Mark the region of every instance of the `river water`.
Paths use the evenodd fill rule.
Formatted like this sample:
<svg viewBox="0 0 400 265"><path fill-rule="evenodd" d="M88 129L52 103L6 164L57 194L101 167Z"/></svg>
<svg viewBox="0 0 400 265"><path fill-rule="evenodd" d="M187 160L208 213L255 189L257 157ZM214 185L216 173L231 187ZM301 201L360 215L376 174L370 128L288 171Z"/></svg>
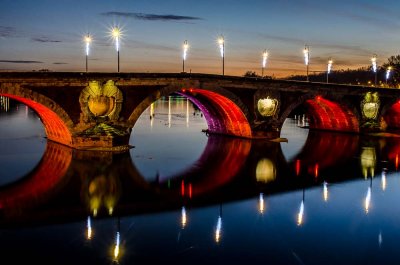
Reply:
<svg viewBox="0 0 400 265"><path fill-rule="evenodd" d="M28 107L5 98L0 98L0 247L2 255L0 259L3 264L20 264L24 262L47 264L308 264L399 264L400 260L397 244L400 240L400 179L398 171L399 137L383 138L324 132L308 131L305 117L297 115L286 120L281 135L287 142L256 141L208 135L201 131L208 127L202 113L186 99L176 96L160 99L144 112L132 132L130 143L134 147L124 154L73 150L46 140L44 129L38 116Z"/></svg>

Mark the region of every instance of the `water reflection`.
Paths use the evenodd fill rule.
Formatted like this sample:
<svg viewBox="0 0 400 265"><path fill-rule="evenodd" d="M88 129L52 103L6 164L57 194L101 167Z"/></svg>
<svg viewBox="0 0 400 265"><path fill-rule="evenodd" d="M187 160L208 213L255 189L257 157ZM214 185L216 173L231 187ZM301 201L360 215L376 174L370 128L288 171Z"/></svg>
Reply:
<svg viewBox="0 0 400 265"><path fill-rule="evenodd" d="M328 200L328 184L325 180L323 183L323 198L326 203Z"/></svg>
<svg viewBox="0 0 400 265"><path fill-rule="evenodd" d="M300 226L303 224L304 212L304 207L305 195L305 191L303 188L303 194L302 192L303 196L300 204L299 211L297 217L297 225Z"/></svg>
<svg viewBox="0 0 400 265"><path fill-rule="evenodd" d="M33 260L76 262L75 257L81 257L80 263L93 264L145 264L188 263L193 264L246 263L261 264L266 260L273 264L298 264L300 259L306 264L397 264L400 260L400 255L396 254L397 242L400 237L397 225L400 209L397 203L400 192L398 169L399 138L376 138L334 133L310 132L299 152L286 160L281 144L264 140L254 141L224 137L207 136L203 150L191 158L194 162L185 166L172 164L176 169L169 172L154 168L160 174L150 179L140 166L139 148L126 153L95 152L74 150L49 141L39 164L28 174L12 183L0 187L0 247L5 251L20 249ZM188 101L182 101L185 115L180 117L186 129ZM150 108L150 116L155 129L158 113ZM174 114L169 122L167 117L163 126L174 129ZM49 249L47 256L37 255L43 247Z"/></svg>
<svg viewBox="0 0 400 265"><path fill-rule="evenodd" d="M222 204L221 204L219 209L219 213L215 230L215 241L216 243L220 243L221 239L222 227Z"/></svg>
<svg viewBox="0 0 400 265"><path fill-rule="evenodd" d="M8 97L0 96L0 109L3 111L8 112L10 108L10 101Z"/></svg>
<svg viewBox="0 0 400 265"><path fill-rule="evenodd" d="M305 187L323 185L323 201L328 201L328 182L332 183L365 177L365 172L369 172L370 185L365 200L365 211L368 212L370 207L372 181L377 163L377 150L372 147L360 147L360 157L354 147L354 142L343 140L342 143L350 143L354 151L350 160L344 160L342 156L337 155L338 161L333 161L332 157L316 156L313 154L324 152L327 146L319 144L329 142L338 135L325 134L313 135L313 140L308 141L294 161L285 161L278 143L263 141L252 142L248 140L210 136L202 154L193 165L176 174L159 176L156 181L147 181L136 167L130 153L119 154L107 152L79 151L52 142L48 142L43 158L35 169L22 180L1 189L0 198L3 214L9 217L24 216L22 209L34 209L54 198L71 207L82 207L74 198L68 203L68 198L73 198L77 192L62 191L76 188L84 208L93 216L113 215L116 209L129 212L131 205L143 205L140 207L136 206L136 211L158 211L158 200L168 200L173 208L182 204L182 227L186 227L186 203L194 205L211 203L222 199L229 200L254 196L256 193L259 198L259 212L263 213L265 209L264 195L302 188L303 196L298 215L298 224L303 223ZM381 186L384 191L387 186L387 172L396 165L386 164L387 168L381 169ZM358 169L353 159L359 156L361 165ZM317 161L304 156L309 151ZM300 170L299 161L301 161L301 167L308 170ZM322 175L324 179L319 179L317 175ZM60 193L65 195L60 199ZM333 155L337 152L332 149ZM382 153L382 157L388 154Z"/></svg>

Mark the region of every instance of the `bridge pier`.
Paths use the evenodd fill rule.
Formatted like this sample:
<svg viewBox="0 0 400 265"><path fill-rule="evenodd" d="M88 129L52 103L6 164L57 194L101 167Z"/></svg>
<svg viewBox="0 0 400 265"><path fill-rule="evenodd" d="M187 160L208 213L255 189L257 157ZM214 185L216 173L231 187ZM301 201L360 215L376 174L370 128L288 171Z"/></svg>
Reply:
<svg viewBox="0 0 400 265"><path fill-rule="evenodd" d="M123 152L128 150L133 147L129 145L129 142L131 130L129 127L115 126L110 125L105 123L100 123L81 132L72 135L72 147L76 149L88 150L99 151L108 151Z"/></svg>

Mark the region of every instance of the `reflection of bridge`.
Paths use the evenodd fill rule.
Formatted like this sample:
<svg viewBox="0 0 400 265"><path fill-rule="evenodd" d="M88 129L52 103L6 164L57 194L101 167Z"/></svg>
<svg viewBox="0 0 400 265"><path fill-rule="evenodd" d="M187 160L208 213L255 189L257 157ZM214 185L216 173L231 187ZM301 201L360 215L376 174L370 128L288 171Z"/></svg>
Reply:
<svg viewBox="0 0 400 265"><path fill-rule="evenodd" d="M320 185L323 181L336 182L357 178L372 177L381 169L378 161L386 160L388 170L397 169L400 141L396 138L386 138L379 142L379 146L370 145L377 142L356 135L331 133L320 133L310 136L301 152L291 161L286 161L282 153L279 143L210 136L207 145L199 159L189 168L176 175L163 178L151 183L145 181L132 162L129 152L119 153L75 150L49 141L43 159L33 171L18 182L0 188L0 224L10 224L24 222L63 220L73 218L82 218L89 214L96 215L131 214L177 208L183 203L194 205L200 205L256 196L258 192L275 193L291 190L301 189L307 186Z"/></svg>
<svg viewBox="0 0 400 265"><path fill-rule="evenodd" d="M49 73L27 72L23 73L3 73L0 77L0 95L10 97L22 102L34 109L42 119L48 139L79 149L96 149L127 150L131 130L138 118L149 105L161 97L176 92L192 100L203 112L207 121L209 132L248 138L266 137L271 138L278 137L283 123L293 110L301 105L306 106L311 128L348 132L383 131L387 128L400 128L400 90L390 89L318 83L222 76L199 74L141 74L119 73Z"/></svg>

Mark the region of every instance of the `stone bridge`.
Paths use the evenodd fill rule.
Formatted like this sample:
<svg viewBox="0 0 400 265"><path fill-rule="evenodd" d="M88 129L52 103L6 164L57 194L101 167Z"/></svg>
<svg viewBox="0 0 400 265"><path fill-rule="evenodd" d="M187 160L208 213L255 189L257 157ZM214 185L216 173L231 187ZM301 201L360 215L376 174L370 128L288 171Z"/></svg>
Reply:
<svg viewBox="0 0 400 265"><path fill-rule="evenodd" d="M200 74L134 73L90 73L68 72L2 72L0 76L0 95L14 99L27 105L36 111L42 120L48 139L78 149L103 150L128 150L131 130L141 114L155 101L164 96L177 93L188 98L204 113L208 126L208 132L246 138L276 138L280 136L280 131L285 120L296 108L303 107L307 114L310 128L315 129L357 133L378 132L400 128L400 90L389 88L381 88L306 82Z"/></svg>

